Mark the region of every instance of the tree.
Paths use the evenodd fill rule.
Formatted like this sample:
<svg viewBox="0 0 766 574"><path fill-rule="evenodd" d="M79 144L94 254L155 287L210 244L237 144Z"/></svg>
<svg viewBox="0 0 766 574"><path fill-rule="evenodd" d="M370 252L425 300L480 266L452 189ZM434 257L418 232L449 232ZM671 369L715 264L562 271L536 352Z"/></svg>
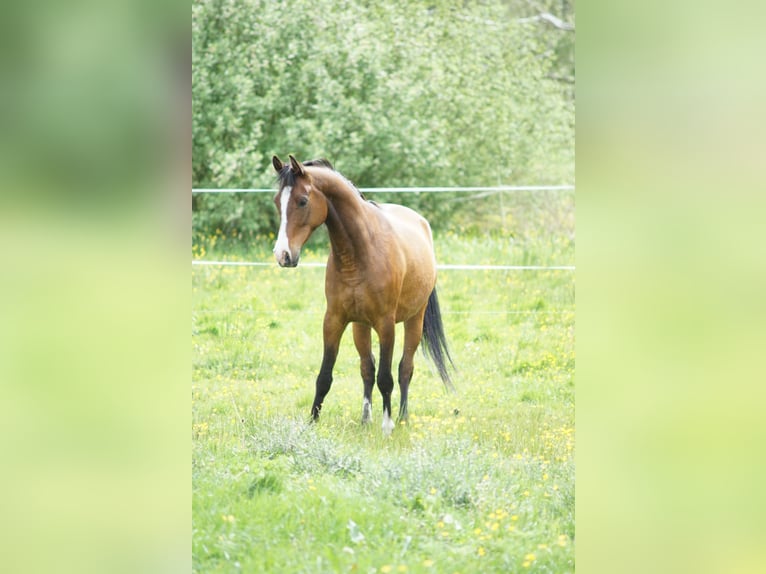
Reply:
<svg viewBox="0 0 766 574"><path fill-rule="evenodd" d="M573 179L574 104L550 73L557 57L544 43L544 29L521 22L501 3L405 2L385 3L360 1L298 0L278 4L259 0L194 0L193 9L193 185L197 187L263 187L272 185L271 155L292 153L301 158L327 157L359 187L407 185L493 185L511 183L570 183ZM207 195L194 197L195 230L255 233L274 230L277 214L266 197ZM427 213L435 227L446 224L458 205L431 194L413 198L409 203Z"/></svg>

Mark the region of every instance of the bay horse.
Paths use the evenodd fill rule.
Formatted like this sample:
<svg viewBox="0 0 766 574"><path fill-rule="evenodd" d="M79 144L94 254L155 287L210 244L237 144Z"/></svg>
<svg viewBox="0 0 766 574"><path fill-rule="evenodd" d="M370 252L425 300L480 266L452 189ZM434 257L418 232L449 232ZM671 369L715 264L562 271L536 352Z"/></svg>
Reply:
<svg viewBox="0 0 766 574"><path fill-rule="evenodd" d="M379 366L377 384L383 400L383 433L388 436L395 426L391 416L391 398L394 384L392 370L396 323L404 322L403 354L398 369L400 394L399 421L406 421L408 391L414 368L413 357L422 339L424 353L432 359L445 385L453 389L446 362L452 363L447 346L436 290L436 264L431 230L427 221L416 212L403 206L366 201L358 189L324 159L300 162L291 154L288 165L274 155L271 162L278 175L279 188L274 200L280 219L278 235L273 252L280 267L297 267L302 247L317 227L324 223L328 231L331 248L326 267L325 285L326 309L323 325L324 350L311 412L312 419L317 421L325 397L330 390L341 337L349 323L353 323L353 338L361 363L360 371L364 386L362 416L362 424L371 422L372 389L375 381L375 362L371 345L371 328L376 331L380 345Z"/></svg>

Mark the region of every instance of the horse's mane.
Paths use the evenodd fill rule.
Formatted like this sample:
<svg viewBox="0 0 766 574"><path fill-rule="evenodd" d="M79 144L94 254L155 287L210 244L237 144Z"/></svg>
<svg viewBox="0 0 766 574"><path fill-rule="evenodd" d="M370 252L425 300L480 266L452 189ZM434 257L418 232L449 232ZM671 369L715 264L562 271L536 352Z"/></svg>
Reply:
<svg viewBox="0 0 766 574"><path fill-rule="evenodd" d="M342 178L362 199L366 199L359 189L348 179L334 168L330 161L325 158L319 158L303 162L303 165L307 167L320 167L329 169ZM279 173L277 177L281 188L285 186L295 186L296 175L292 170L290 164L285 164Z"/></svg>
<svg viewBox="0 0 766 574"><path fill-rule="evenodd" d="M328 168L335 171L333 166L330 161L325 158L320 158L312 160L303 163L304 166L320 166Z"/></svg>

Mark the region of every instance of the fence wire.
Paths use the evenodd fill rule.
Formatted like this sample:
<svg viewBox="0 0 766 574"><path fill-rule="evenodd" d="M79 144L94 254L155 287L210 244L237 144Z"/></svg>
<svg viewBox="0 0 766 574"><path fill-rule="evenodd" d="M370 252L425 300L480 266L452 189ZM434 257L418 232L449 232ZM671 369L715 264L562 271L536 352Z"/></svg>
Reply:
<svg viewBox="0 0 766 574"><path fill-rule="evenodd" d="M552 270L571 271L575 271L575 266L562 265L556 266L514 265L480 265L458 264L436 264L438 270L464 270L469 271L474 270L497 271L547 271ZM223 266L246 267L272 267L277 266L275 262L220 261L192 260L192 266ZM299 265L300 267L319 268L327 267L325 263L317 262L306 262Z"/></svg>
<svg viewBox="0 0 766 574"><path fill-rule="evenodd" d="M417 194L424 193L462 193L485 192L489 194L500 192L545 191L570 191L575 189L575 185L520 185L518 186L479 186L457 187L392 187L358 188L363 193L413 193ZM204 188L192 188L192 193L202 194L251 193L276 193L276 188L222 188L218 189Z"/></svg>

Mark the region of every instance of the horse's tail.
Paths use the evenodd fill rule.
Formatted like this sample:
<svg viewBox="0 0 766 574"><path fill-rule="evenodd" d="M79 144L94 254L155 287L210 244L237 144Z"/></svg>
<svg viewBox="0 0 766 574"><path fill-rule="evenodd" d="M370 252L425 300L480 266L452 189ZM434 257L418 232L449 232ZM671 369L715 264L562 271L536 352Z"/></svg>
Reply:
<svg viewBox="0 0 766 574"><path fill-rule="evenodd" d="M454 364L450 356L444 331L438 299L436 287L435 286L429 297L424 317L423 326L422 347L424 354L432 360L435 365L442 380L448 389L454 391L454 387L449 374L446 362L448 360L450 365L454 370Z"/></svg>

